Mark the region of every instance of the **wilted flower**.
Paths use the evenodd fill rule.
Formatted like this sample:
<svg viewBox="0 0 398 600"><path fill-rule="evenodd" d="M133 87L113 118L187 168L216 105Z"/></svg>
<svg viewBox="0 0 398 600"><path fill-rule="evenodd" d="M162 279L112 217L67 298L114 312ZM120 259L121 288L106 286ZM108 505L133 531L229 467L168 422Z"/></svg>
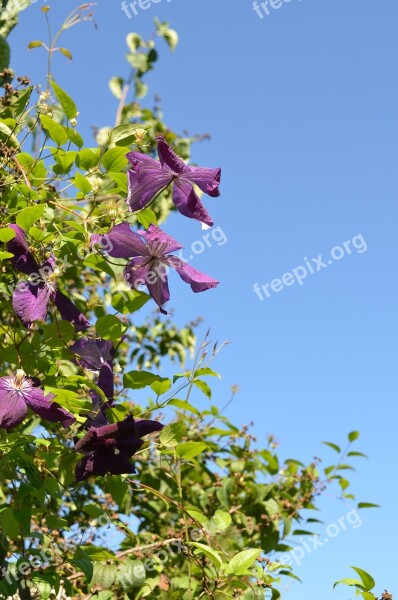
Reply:
<svg viewBox="0 0 398 600"><path fill-rule="evenodd" d="M39 267L29 248L25 233L18 225L8 225L14 230L16 235L8 244L8 250L15 255L11 261L13 267L29 276L28 280L18 282L12 298L14 310L25 326L29 327L33 321L38 320L44 321L48 311L48 305L51 299L60 312L63 319L71 322L78 331L90 327L87 319L67 297L58 289L57 278L60 274L59 270L55 269L55 257L52 256Z"/></svg>
<svg viewBox="0 0 398 600"><path fill-rule="evenodd" d="M73 416L53 401L54 395L50 394L45 396L43 391L38 386L37 380L28 378L22 370L17 370L15 375L5 376L0 378L0 428L10 429L20 424L25 417L29 408L43 418L52 422L59 422L66 428L76 420Z"/></svg>
<svg viewBox="0 0 398 600"><path fill-rule="evenodd" d="M121 422L101 427L90 427L84 437L76 443L75 450L86 455L77 465L75 473L77 482L82 481L92 475L98 475L102 476L108 474L117 475L135 473L134 465L130 462L131 457L140 449L144 442L141 438L146 435L162 429L163 425L157 421L147 420L135 420L131 415Z"/></svg>
<svg viewBox="0 0 398 600"><path fill-rule="evenodd" d="M210 216L202 204L194 189L193 184L197 185L202 191L210 196L215 197L220 195L219 188L221 173L221 169L190 167L179 157L175 153L161 135L157 138L159 162L145 154L133 151L126 155L133 167L128 171L129 189L127 202L131 211L135 212L142 209L161 191L173 183L173 201L179 212L185 216L195 219L208 226L212 226L213 222Z"/></svg>
<svg viewBox="0 0 398 600"><path fill-rule="evenodd" d="M189 284L194 292L201 292L217 286L219 282L205 274L193 268L176 256L169 254L183 247L173 238L162 231L159 227L152 225L145 231L137 233L133 232L127 222L116 225L107 235L92 234L91 239L92 243L100 243L110 256L117 258L131 258L125 268L124 276L130 287L136 289L141 285L146 285L150 294L160 308L162 314L168 314L162 307L170 298L167 273L167 267L171 267L177 271L183 281Z"/></svg>

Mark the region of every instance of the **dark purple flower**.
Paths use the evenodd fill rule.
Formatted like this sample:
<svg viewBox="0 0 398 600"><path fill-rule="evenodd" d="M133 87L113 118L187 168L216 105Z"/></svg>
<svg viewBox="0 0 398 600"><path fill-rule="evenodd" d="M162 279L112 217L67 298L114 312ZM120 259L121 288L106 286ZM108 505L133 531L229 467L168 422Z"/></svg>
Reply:
<svg viewBox="0 0 398 600"><path fill-rule="evenodd" d="M29 276L28 280L18 282L13 295L13 306L16 313L25 326L29 327L33 321L38 320L44 321L48 311L48 305L51 299L61 314L62 318L72 323L79 332L90 326L86 318L68 298L58 289L57 278L60 274L59 270L54 268L56 258L52 256L40 266L38 264L29 249L25 233L18 225L10 225L17 235L8 243L8 249L14 256L11 261L13 267Z"/></svg>
<svg viewBox="0 0 398 600"><path fill-rule="evenodd" d="M201 202L193 187L195 183L204 193L215 198L220 195L219 188L221 173L219 168L214 169L188 166L181 158L177 156L161 135L157 138L159 162L145 154L138 152L132 152L126 155L133 167L128 171L129 189L127 202L131 211L135 212L142 209L162 190L173 184L173 201L179 212L185 216L195 219L208 226L213 226L213 221Z"/></svg>
<svg viewBox="0 0 398 600"><path fill-rule="evenodd" d="M127 222L117 225L107 234L103 236L96 234L91 235L91 241L102 245L110 256L117 258L131 258L125 268L124 276L130 287L136 289L141 285L146 285L150 294L160 308L162 314L168 314L162 307L170 298L167 273L167 267L171 267L177 271L183 281L189 284L194 292L201 292L217 286L219 282L205 274L193 268L176 256L168 254L183 248L176 240L162 231L159 227L152 225L145 231L137 233L133 232Z"/></svg>
<svg viewBox="0 0 398 600"><path fill-rule="evenodd" d="M141 438L146 435L162 429L163 425L157 421L145 420L135 420L131 415L121 422L101 427L90 427L84 437L76 443L75 450L84 454L84 458L77 464L75 473L77 482L82 481L92 475L102 475L110 474L117 475L135 473L134 465L130 462L131 457L140 449L144 442Z"/></svg>
<svg viewBox="0 0 398 600"><path fill-rule="evenodd" d="M97 385L104 393L108 400L108 404L104 404L99 395L94 391L90 391L90 396L93 402L93 413L88 420L88 424L95 425L103 425L108 423L105 412L106 408L113 405L114 395L114 385L113 362L115 351L112 341L108 341L101 339L94 339L84 337L75 342L69 349L79 357L79 362L83 368L98 372L98 378Z"/></svg>
<svg viewBox="0 0 398 600"><path fill-rule="evenodd" d="M29 408L43 418L52 422L59 422L66 428L76 420L73 416L53 401L54 396L51 394L45 396L43 391L37 387L36 381L25 376L23 371L17 370L15 375L0 377L0 428L10 429L20 424L25 417Z"/></svg>

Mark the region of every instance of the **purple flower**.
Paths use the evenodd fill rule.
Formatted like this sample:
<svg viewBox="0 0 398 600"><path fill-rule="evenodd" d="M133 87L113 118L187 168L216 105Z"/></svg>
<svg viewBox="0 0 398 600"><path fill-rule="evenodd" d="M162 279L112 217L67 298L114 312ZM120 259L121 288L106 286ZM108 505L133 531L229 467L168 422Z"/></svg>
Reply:
<svg viewBox="0 0 398 600"><path fill-rule="evenodd" d="M25 326L29 327L35 320L45 321L50 300L54 302L61 314L62 318L72 323L79 332L90 326L88 320L65 295L59 291L56 280L60 273L58 269L54 269L55 259L53 255L40 266L38 264L29 249L25 232L18 225L10 225L17 235L8 243L8 250L15 255L11 261L13 267L29 276L28 280L18 282L12 298L14 310Z"/></svg>
<svg viewBox="0 0 398 600"><path fill-rule="evenodd" d="M133 168L128 171L129 189L127 202L131 211L135 212L142 209L161 191L173 183L173 201L179 212L187 217L195 219L208 226L212 226L213 222L194 190L193 184L197 185L203 192L210 196L215 197L220 195L219 188L221 173L219 168L214 169L188 166L181 158L177 156L161 135L157 138L160 163L147 155L137 152L126 154Z"/></svg>
<svg viewBox="0 0 398 600"><path fill-rule="evenodd" d="M108 474L118 475L131 473L135 472L134 466L130 461L131 457L140 449L144 442L141 438L146 435L162 429L163 425L157 421L145 420L135 420L131 415L121 422L101 427L91 427L82 439L76 443L75 450L84 454L84 458L77 464L75 473L77 482L82 481L92 475L98 475L102 476Z"/></svg>
<svg viewBox="0 0 398 600"><path fill-rule="evenodd" d="M179 258L169 253L183 248L176 240L162 231L159 227L152 225L145 231L137 233L133 232L127 222L116 225L107 235L92 234L91 242L101 244L103 248L107 248L107 253L114 258L131 258L124 270L124 277L131 288L137 289L139 285L146 285L150 294L160 308L162 314L168 314L162 307L170 298L167 273L167 267L171 267L177 271L183 281L189 284L194 292L201 292L217 286L219 282L214 279L190 266Z"/></svg>
<svg viewBox="0 0 398 600"><path fill-rule="evenodd" d="M20 424L25 417L29 408L43 418L52 422L59 422L66 428L75 421L74 417L55 402L51 400L55 397L51 394L45 396L43 391L37 387L37 382L25 376L23 371L17 370L15 375L0 377L0 428L10 429Z"/></svg>
<svg viewBox="0 0 398 600"><path fill-rule="evenodd" d="M113 362L115 351L112 341L108 341L101 339L95 339L84 337L73 344L69 349L79 357L79 361L82 367L99 373L97 384L99 388L103 391L108 400L108 404L104 404L99 395L94 391L90 391L90 396L93 402L93 413L88 420L88 424L95 425L104 425L108 423L105 411L109 406L113 406L114 394L114 385Z"/></svg>

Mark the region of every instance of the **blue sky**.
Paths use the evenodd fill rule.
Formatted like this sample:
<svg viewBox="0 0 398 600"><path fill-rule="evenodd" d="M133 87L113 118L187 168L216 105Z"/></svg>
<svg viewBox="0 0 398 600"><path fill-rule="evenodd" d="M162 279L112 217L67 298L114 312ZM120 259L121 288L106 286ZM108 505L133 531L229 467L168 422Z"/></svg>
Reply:
<svg viewBox="0 0 398 600"><path fill-rule="evenodd" d="M169 21L180 34L180 45L173 55L164 46L155 72L148 79L152 90L161 96L166 121L176 130L212 134L212 141L196 145L193 158L199 165L223 167L222 197L204 199L208 209L229 240L222 246L213 245L191 263L222 281L219 289L195 296L175 277L171 283L176 320L181 324L202 314L215 339L232 341L214 365L222 374L222 382L215 386L215 403L224 405L232 383L239 383L241 392L227 414L239 423L253 420L260 445L271 432L279 439L281 455L310 461L314 455L325 457L325 466L334 456L321 442L326 439L343 444L348 430L361 430L358 449L368 454L371 460L358 462L358 472L350 477L359 500L382 504L382 510L361 511L362 527L348 529L306 557L297 572L305 584L294 584L285 597L291 600L347 600L355 597L346 587L332 591L333 581L350 575L349 565L359 566L375 574L380 593L385 586L394 592L396 520L397 394L397 170L398 42L396 34L398 7L396 0L379 3L369 0L292 0L259 19L250 0L184 0L161 1L128 20L117 0L100 0L96 12L97 30L87 23L66 33L63 44L75 55L72 63L61 57L55 61L55 77L74 97L80 109L79 128L89 141L91 125L113 125L116 104L106 85L111 76L127 74L125 35L131 31L150 36L154 17ZM45 57L41 50L26 51L28 41L46 37L41 9L44 0L38 0L22 16L20 25L12 36L14 69L44 81ZM260 302L252 287L272 282L322 254L327 267L290 286L274 283L274 290ZM172 218L167 229L188 247L204 235L196 222ZM330 492L322 501L324 523L333 525L353 507L342 503ZM366 252L351 251L329 265L331 250L347 241L359 247L358 235L366 242ZM75 2L60 0L52 2L52 19L58 21Z"/></svg>

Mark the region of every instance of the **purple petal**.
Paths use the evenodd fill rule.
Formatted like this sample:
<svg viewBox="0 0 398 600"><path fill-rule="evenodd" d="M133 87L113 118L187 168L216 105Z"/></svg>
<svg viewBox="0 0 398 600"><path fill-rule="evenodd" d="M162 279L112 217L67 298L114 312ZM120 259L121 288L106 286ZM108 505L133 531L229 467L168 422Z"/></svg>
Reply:
<svg viewBox="0 0 398 600"><path fill-rule="evenodd" d="M170 170L172 172L176 174L180 174L184 172L187 168L185 163L172 149L167 143L162 136L158 136L157 139L159 159L163 168L166 165Z"/></svg>
<svg viewBox="0 0 398 600"><path fill-rule="evenodd" d="M102 390L109 401L111 406L113 404L114 390L114 378L113 369L111 363L105 362L102 366L100 370L98 381L98 387Z"/></svg>
<svg viewBox="0 0 398 600"><path fill-rule="evenodd" d="M135 422L136 432L138 437L141 438L144 436L163 429L164 425L157 421L150 420L136 419Z"/></svg>
<svg viewBox="0 0 398 600"><path fill-rule="evenodd" d="M141 236L132 231L128 223L122 223L113 227L111 231L104 235L93 234L91 237L91 242L100 244L107 254L115 258L128 258L141 256L145 256L147 253L146 245Z"/></svg>
<svg viewBox="0 0 398 600"><path fill-rule="evenodd" d="M63 319L72 323L77 331L82 331L88 328L90 325L89 321L86 318L78 309L71 300L58 290L57 289L53 297L54 302L60 313Z"/></svg>
<svg viewBox="0 0 398 600"><path fill-rule="evenodd" d="M82 337L71 346L70 345L70 350L74 353L79 356L81 365L87 369L99 371L104 363L105 362L110 362L114 354L114 349L112 341Z"/></svg>
<svg viewBox="0 0 398 600"><path fill-rule="evenodd" d="M54 395L50 394L45 396L43 390L36 388L32 388L29 392L25 394L25 400L27 405L36 413L41 417L51 422L60 422L65 428L75 422L75 418L69 413L55 402L53 402Z"/></svg>
<svg viewBox="0 0 398 600"><path fill-rule="evenodd" d="M161 308L170 298L170 294L168 286L167 273L165 266L159 261L154 260L143 266L135 266L134 259L125 266L124 275L126 281L130 287L137 289L139 285L146 285L150 294L160 308L163 315L168 313Z"/></svg>
<svg viewBox="0 0 398 600"><path fill-rule="evenodd" d="M8 226L15 231L16 235L13 239L8 242L7 247L8 251L14 254L14 256L11 260L12 266L17 270L29 275L34 273L38 273L39 266L30 251L25 232L17 225L12 224Z"/></svg>
<svg viewBox="0 0 398 600"><path fill-rule="evenodd" d="M113 475L130 474L137 472L127 456L122 452L116 455L112 449L102 449L92 453L82 459L76 466L75 473L76 481L79 482L84 480L92 475L103 476L109 474Z"/></svg>
<svg viewBox="0 0 398 600"><path fill-rule="evenodd" d="M128 184L129 186L127 199L127 203L131 211L135 212L145 207L164 187L164 189L173 181L173 176L170 172L163 170L160 163L147 155L136 152L132 152L127 155L134 168L128 171Z"/></svg>
<svg viewBox="0 0 398 600"><path fill-rule="evenodd" d="M39 285L35 285L31 282L25 281L20 281L17 285L14 292L12 301L14 310L25 326L28 327L36 320L44 321L46 318L51 292L49 288L42 283Z"/></svg>
<svg viewBox="0 0 398 600"><path fill-rule="evenodd" d="M195 192L191 183L184 179L176 179L174 182L173 197L173 201L179 212L189 218L195 219L212 227L213 222L209 214L206 210Z"/></svg>
<svg viewBox="0 0 398 600"><path fill-rule="evenodd" d="M221 169L219 168L213 169L209 168L195 167L188 167L189 171L189 175L185 175L184 178L188 179L193 182L205 193L210 196L214 197L218 197L220 194L219 188L221 176Z"/></svg>
<svg viewBox="0 0 398 600"><path fill-rule="evenodd" d="M152 254L152 255L157 256L164 255L178 250L184 247L172 237L165 233L160 228L155 225L151 224L146 232L143 232L142 235L147 241Z"/></svg>
<svg viewBox="0 0 398 600"><path fill-rule="evenodd" d="M196 293L201 292L216 287L220 282L216 280L185 263L176 257L170 256L167 260L167 264L175 269L178 273L183 281L190 284L192 290Z"/></svg>
<svg viewBox="0 0 398 600"><path fill-rule="evenodd" d="M12 379L9 377L2 377L0 380L0 428L10 429L20 424L27 414L27 407L22 393L16 390L10 389L8 382Z"/></svg>

